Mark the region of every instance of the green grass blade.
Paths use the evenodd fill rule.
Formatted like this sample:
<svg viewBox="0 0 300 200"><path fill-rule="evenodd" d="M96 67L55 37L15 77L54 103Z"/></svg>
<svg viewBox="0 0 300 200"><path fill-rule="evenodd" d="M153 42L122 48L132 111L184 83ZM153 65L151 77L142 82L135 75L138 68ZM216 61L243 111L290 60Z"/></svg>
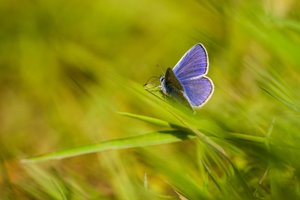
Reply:
<svg viewBox="0 0 300 200"><path fill-rule="evenodd" d="M54 152L45 154L38 156L22 160L23 163L43 161L51 160L55 160L77 156L92 153L101 152L109 150L115 150L126 149L130 148L143 147L157 145L170 143L179 142L183 140L194 138L195 136L188 134L184 133L181 131L161 131L138 136L118 139L111 140L105 141L99 143L86 145L78 147Z"/></svg>
<svg viewBox="0 0 300 200"><path fill-rule="evenodd" d="M190 130L184 127L170 122L155 118L149 117L144 115L134 114L126 112L117 112L120 114L131 118L140 120L151 124L156 125L163 127L167 127L172 128L189 133L194 133ZM233 140L241 142L246 142L263 144L265 143L265 139L264 137L246 134L236 133L230 132L226 132L226 135L222 136L214 135L210 134L206 134L208 137L225 139L229 141Z"/></svg>
<svg viewBox="0 0 300 200"><path fill-rule="evenodd" d="M124 112L117 112L120 114L124 116L130 117L136 119L147 122L151 124L160 126L165 127L169 127L171 126L169 122L159 119L146 116L142 115L140 115Z"/></svg>
<svg viewBox="0 0 300 200"><path fill-rule="evenodd" d="M66 200L67 198L67 192L60 180L47 171L37 166L33 165L27 165L24 169L28 174L39 186L42 191L47 192L45 193L54 199L59 199Z"/></svg>

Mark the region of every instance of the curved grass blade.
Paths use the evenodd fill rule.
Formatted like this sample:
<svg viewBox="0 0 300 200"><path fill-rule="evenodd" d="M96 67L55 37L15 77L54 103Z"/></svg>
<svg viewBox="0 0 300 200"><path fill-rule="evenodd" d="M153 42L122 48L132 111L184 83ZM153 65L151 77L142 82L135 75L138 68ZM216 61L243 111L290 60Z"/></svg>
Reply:
<svg viewBox="0 0 300 200"><path fill-rule="evenodd" d="M131 118L140 120L151 124L156 125L163 127L167 127L182 131L186 133L187 134L195 134L190 130L184 127L177 124L166 121L157 118L147 117L149 116L135 114L124 112L117 112L120 114ZM226 135L218 136L220 135L204 134L209 137L223 139L228 141L232 141L243 142L252 143L265 144L266 140L266 138L264 137L252 135L238 133L230 132L226 132Z"/></svg>
<svg viewBox="0 0 300 200"><path fill-rule="evenodd" d="M193 134L190 130L184 127L174 123L166 121L157 118L147 117L149 116L135 114L124 112L117 112L120 114L124 116L125 116L136 119L158 126L171 128L183 131L188 133L192 133Z"/></svg>
<svg viewBox="0 0 300 200"><path fill-rule="evenodd" d="M163 127L171 127L171 124L168 122L160 119L149 117L144 115L140 115L124 112L118 112L118 114L132 118L147 122L151 124L156 125Z"/></svg>
<svg viewBox="0 0 300 200"><path fill-rule="evenodd" d="M132 148L152 146L155 145L165 144L183 141L183 140L195 138L195 135L185 133L181 131L158 131L160 132L155 132L143 135L125 138L116 139L105 141L99 143L86 145L54 152L49 153L21 160L21 162L26 163L44 161L52 160L56 160L92 153L97 153L110 150L116 150Z"/></svg>

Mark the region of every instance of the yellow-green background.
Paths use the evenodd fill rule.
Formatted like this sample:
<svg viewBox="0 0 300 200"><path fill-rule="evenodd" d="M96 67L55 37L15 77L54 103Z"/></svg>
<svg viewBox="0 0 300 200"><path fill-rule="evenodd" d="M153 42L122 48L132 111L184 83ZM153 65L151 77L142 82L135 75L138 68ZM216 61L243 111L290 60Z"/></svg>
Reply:
<svg viewBox="0 0 300 200"><path fill-rule="evenodd" d="M211 99L199 112L207 130L213 132L218 130L267 137L271 130L275 141L292 146L291 150L286 150L286 146L279 147L272 157L285 158L292 163L283 162L276 167L276 162L268 163L269 154L262 151L254 146L249 146L251 152L236 150L239 146L230 147L230 156L243 173L244 178L253 193L265 171L275 166L278 171L267 177L260 195L268 199L282 198L291 193L287 188L296 193L291 199L299 197L299 184L298 177L300 166L298 160L300 101L300 3L296 0L235 1L169 0L156 1L146 0L113 0L85 1L31 0L17 1L0 1L0 148L1 164L0 183L1 199L141 199L180 199L175 188L184 182L174 174L187 174L203 189L205 196L211 199L230 198L230 192L225 192L230 183L218 169L214 169L224 190L218 190L211 181L204 181L199 170L198 150L194 142L187 141L181 143L79 156L72 158L29 165L20 163L21 159L40 154L106 140L143 134L161 129L152 125L121 116L117 112L122 111L166 119L173 118L152 104L146 97L136 95L135 90L143 91L142 87L151 76L158 76L162 74L160 66L164 69L173 66L190 47L199 42L205 45L209 55L210 67L208 76L215 82L215 92ZM148 191L144 191L145 180L148 180ZM240 197L232 195L232 200Z"/></svg>

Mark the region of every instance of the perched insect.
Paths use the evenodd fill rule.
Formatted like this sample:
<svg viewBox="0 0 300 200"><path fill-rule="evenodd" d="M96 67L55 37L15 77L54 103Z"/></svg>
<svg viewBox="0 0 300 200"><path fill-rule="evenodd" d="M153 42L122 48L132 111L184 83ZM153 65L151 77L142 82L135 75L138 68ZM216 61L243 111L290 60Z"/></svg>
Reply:
<svg viewBox="0 0 300 200"><path fill-rule="evenodd" d="M208 69L208 63L209 65L208 56L206 50L202 44L195 44L192 48L188 50L175 66L173 69L167 68L165 75L160 77L160 88L163 93L167 96L194 109L196 109L204 105L210 98L214 90L214 86L212 80L206 76Z"/></svg>

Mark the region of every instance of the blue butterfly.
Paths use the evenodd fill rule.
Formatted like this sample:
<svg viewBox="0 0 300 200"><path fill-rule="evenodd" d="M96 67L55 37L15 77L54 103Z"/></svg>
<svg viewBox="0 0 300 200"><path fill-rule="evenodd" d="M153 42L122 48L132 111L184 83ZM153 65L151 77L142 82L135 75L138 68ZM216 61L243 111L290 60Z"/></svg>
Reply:
<svg viewBox="0 0 300 200"><path fill-rule="evenodd" d="M169 68L166 71L165 75L160 77L160 88L163 93L167 96L172 98L192 108L192 109L196 109L204 105L210 98L214 90L214 86L212 80L206 76L208 69L208 55L205 48L202 44L195 44L192 48L188 50L175 66L173 69Z"/></svg>

